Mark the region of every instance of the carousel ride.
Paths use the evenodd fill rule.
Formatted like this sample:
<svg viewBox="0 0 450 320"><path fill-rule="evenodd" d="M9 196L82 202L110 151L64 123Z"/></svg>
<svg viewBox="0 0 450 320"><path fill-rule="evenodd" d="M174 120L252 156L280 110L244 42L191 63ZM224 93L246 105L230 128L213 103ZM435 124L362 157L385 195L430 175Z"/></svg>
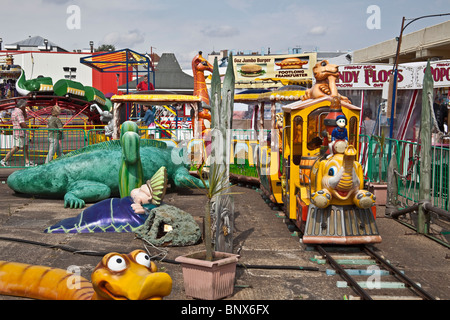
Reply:
<svg viewBox="0 0 450 320"><path fill-rule="evenodd" d="M51 108L57 103L62 110L67 110L68 120L64 122L66 126L70 124L77 118L83 118L83 122L90 125L103 125L102 112L110 112L112 107L111 101L99 90L90 86L85 86L79 82L71 80L61 79L54 82L52 78L48 77L39 77L27 80L25 71L19 66L13 64L12 56L8 56L7 65L3 66L0 75L4 82L2 95L0 101L0 110L3 114L8 113L15 108L18 100L26 98L27 102L27 119L33 119L33 125L47 125L47 119L51 112ZM6 126L11 125L11 121L6 117L2 117L0 121L0 125ZM97 105L100 109L90 107L94 104Z"/></svg>

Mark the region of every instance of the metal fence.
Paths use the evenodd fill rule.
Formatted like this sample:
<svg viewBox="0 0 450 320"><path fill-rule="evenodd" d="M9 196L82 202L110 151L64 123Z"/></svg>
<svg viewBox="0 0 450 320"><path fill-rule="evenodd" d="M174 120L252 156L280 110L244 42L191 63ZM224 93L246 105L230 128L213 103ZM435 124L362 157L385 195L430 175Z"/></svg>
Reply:
<svg viewBox="0 0 450 320"><path fill-rule="evenodd" d="M5 159L6 156L16 145L20 146L18 150L11 155L7 161L7 166L15 168L25 166L25 162L26 153L28 153L29 161L37 165L45 163L46 158L50 148L49 132L51 136L58 131L62 132L62 139L57 142L59 143L63 154L76 150L77 150L87 145L85 130L79 129L49 129L45 128L33 129L21 129L3 128L0 132L0 153L1 159ZM24 134L24 140L25 148L18 145L18 138L21 134Z"/></svg>
<svg viewBox="0 0 450 320"><path fill-rule="evenodd" d="M370 183L378 183L387 184L388 166L391 156L395 156L398 168L396 173L399 199L401 200L401 206L406 207L419 202L419 185L421 181L420 172L420 168L421 162L419 157L420 145L416 142L385 139L375 136L361 136L360 141L360 161L363 167L366 181ZM433 142L431 153L431 188L430 193L431 205L448 211L450 207L449 187L450 183L450 154L449 143L450 138L445 136Z"/></svg>
<svg viewBox="0 0 450 320"><path fill-rule="evenodd" d="M139 128L139 135L143 138L149 139L153 139L170 140L176 143L183 141L187 141L193 138L193 129L168 129L156 128L152 129L144 128Z"/></svg>

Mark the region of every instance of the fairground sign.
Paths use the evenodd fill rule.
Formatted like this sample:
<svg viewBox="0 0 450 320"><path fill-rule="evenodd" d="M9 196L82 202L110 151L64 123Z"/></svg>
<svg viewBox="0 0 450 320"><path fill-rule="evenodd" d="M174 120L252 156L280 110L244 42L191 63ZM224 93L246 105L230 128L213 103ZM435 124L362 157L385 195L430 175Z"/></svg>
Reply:
<svg viewBox="0 0 450 320"><path fill-rule="evenodd" d="M317 53L311 53L307 54L283 55L255 56L257 55L234 56L233 61L236 83L236 88L263 88L278 87L291 84L304 85L310 84L313 80L313 74L312 69L317 61Z"/></svg>
<svg viewBox="0 0 450 320"><path fill-rule="evenodd" d="M384 64L352 64L348 65L343 65L339 66L340 73L340 77L337 83L338 89L354 89L358 90L382 89L384 84L388 82L389 76L393 72L392 65ZM422 88L423 79L426 62L403 64L399 65L398 78L398 89L418 89ZM436 61L431 63L431 67L434 81L434 87L450 87L450 60L444 60L442 61Z"/></svg>

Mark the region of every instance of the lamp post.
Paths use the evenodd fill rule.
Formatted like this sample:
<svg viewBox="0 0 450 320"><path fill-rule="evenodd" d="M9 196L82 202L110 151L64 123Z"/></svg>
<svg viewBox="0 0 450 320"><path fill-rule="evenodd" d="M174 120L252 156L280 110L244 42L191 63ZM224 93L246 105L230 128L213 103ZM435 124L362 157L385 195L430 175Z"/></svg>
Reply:
<svg viewBox="0 0 450 320"><path fill-rule="evenodd" d="M95 42L91 41L89 42L90 46L91 53L95 52L94 51L94 43Z"/></svg>
<svg viewBox="0 0 450 320"><path fill-rule="evenodd" d="M48 40L46 39L44 39L45 49L47 52L48 48Z"/></svg>
<svg viewBox="0 0 450 320"><path fill-rule="evenodd" d="M4 39L0 38L0 52L2 49L2 44L3 40Z"/></svg>
<svg viewBox="0 0 450 320"><path fill-rule="evenodd" d="M394 74L392 96L391 107L390 132L389 137L391 140L393 135L393 131L394 115L397 89L398 73L398 64L403 33L403 32L409 25L418 20L425 18L434 17L438 17L450 15L450 13L445 13L441 14L427 15L411 19L402 18L402 22L400 34L396 41L398 41L397 46L396 54L393 69ZM409 20L409 22L405 25L405 20Z"/></svg>
<svg viewBox="0 0 450 320"><path fill-rule="evenodd" d="M422 234L428 234L429 215L423 208L423 202L429 202L429 195L431 176L431 167L432 167L430 155L431 155L431 129L430 122L431 120L429 112L431 112L433 100L429 98L433 96L433 79L431 73L430 63L428 62L425 72L423 87L422 106L423 108L421 117L420 142L421 143L420 156L421 160L420 175L421 182L419 191L418 224L417 231ZM412 19L405 25L406 18L403 16L401 31L398 40L396 55L394 65L394 78L392 95L389 148L388 161L390 161L391 153L394 117L395 111L394 113L395 106L397 87L398 67L398 63L403 32L411 23L424 18L450 15L450 13L445 14L427 15Z"/></svg>

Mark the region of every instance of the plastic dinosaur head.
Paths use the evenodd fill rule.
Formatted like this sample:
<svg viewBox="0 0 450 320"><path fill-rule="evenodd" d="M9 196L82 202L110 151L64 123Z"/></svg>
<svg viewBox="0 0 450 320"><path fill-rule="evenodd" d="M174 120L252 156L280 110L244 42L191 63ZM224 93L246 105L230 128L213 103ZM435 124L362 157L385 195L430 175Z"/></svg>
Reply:
<svg viewBox="0 0 450 320"><path fill-rule="evenodd" d="M160 300L171 293L172 287L172 279L167 273L161 272L157 272L157 268L145 251L141 250L136 250L128 254L110 253L104 256L102 260L97 266L91 276L92 283L95 291L94 299L103 300Z"/></svg>
<svg viewBox="0 0 450 320"><path fill-rule="evenodd" d="M324 60L319 62L314 66L313 70L314 76L316 80L324 80L331 76L335 77L339 77L339 70L337 65L329 63L328 60Z"/></svg>
<svg viewBox="0 0 450 320"><path fill-rule="evenodd" d="M202 57L202 52L200 51L194 58L192 61L192 68L195 74L195 71L208 71L213 72L213 67L206 59Z"/></svg>

